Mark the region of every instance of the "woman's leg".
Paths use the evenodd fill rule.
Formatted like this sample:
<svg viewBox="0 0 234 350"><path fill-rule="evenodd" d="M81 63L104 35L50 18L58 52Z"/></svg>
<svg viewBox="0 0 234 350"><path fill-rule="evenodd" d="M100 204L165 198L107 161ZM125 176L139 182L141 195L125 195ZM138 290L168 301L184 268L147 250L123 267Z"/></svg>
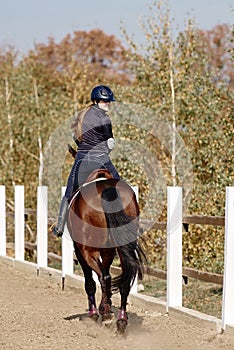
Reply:
<svg viewBox="0 0 234 350"><path fill-rule="evenodd" d="M108 161L104 163L105 168L107 168L111 173L113 177L113 178L120 179L120 177L116 169L113 164L109 159Z"/></svg>
<svg viewBox="0 0 234 350"><path fill-rule="evenodd" d="M66 191L61 201L59 213L58 217L58 221L56 225L52 226L52 231L55 236L60 237L62 236L67 219L69 204L70 198L71 200L72 195L77 188L78 187L77 180L77 176L79 167L79 163L80 163L78 159L75 159L72 169L68 178Z"/></svg>

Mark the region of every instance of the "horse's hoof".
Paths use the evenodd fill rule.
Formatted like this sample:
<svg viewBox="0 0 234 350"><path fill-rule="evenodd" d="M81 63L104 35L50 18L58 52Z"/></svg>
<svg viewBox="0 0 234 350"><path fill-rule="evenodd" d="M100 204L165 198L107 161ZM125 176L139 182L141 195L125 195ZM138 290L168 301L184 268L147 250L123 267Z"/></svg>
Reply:
<svg viewBox="0 0 234 350"><path fill-rule="evenodd" d="M93 314L90 316L89 317L96 322L98 321L99 317L100 316L96 313L97 314Z"/></svg>
<svg viewBox="0 0 234 350"><path fill-rule="evenodd" d="M108 327L106 328L110 328L113 323L114 315L114 313L112 312L110 312L106 314L102 314L102 325Z"/></svg>
<svg viewBox="0 0 234 350"><path fill-rule="evenodd" d="M120 334L124 333L126 329L127 325L127 321L124 319L119 319L119 321L118 319L116 323L117 327L117 332Z"/></svg>
<svg viewBox="0 0 234 350"><path fill-rule="evenodd" d="M90 318L95 321L97 321L99 317L99 314L97 309L93 307L92 310L89 311L88 316Z"/></svg>
<svg viewBox="0 0 234 350"><path fill-rule="evenodd" d="M114 316L114 313L112 312L108 312L110 313L102 314L102 321L104 321L113 320Z"/></svg>
<svg viewBox="0 0 234 350"><path fill-rule="evenodd" d="M127 314L125 310L121 310L120 308L118 315L117 321L116 323L117 327L117 331L120 333L124 333L128 322L128 318Z"/></svg>
<svg viewBox="0 0 234 350"><path fill-rule="evenodd" d="M113 319L104 319L106 320L102 321L102 325L108 328L112 328L111 327L113 323Z"/></svg>

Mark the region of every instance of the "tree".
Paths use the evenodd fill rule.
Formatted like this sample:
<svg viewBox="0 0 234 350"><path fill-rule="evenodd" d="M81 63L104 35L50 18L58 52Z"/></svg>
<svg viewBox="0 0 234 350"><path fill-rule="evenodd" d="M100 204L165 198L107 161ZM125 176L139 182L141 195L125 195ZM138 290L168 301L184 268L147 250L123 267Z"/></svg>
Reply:
<svg viewBox="0 0 234 350"><path fill-rule="evenodd" d="M25 184L27 193L26 206L35 207L36 199L36 187L41 181L41 173L44 166L45 147L54 130L77 111L86 106L90 101L90 92L95 84L103 83L112 86L119 101L127 102L119 105L112 113L118 122L114 126L114 134L117 140L115 163L122 176L132 184L140 187L140 208L148 206L152 213L164 200L158 190L159 197L148 197L154 187L161 186L160 181L164 177L163 186L175 183L191 190L192 176L194 180L192 196L188 210L191 213L222 215L224 210L225 186L233 184L233 117L233 82L230 53L232 49L232 43L226 40L232 36L228 26L216 27L206 32L195 27L193 21L189 20L184 30L180 32L174 31L168 8L165 1L156 1L150 8L150 15L145 21L144 26L146 41L143 47L136 44L124 30L129 48L124 48L119 40L98 30L76 32L67 36L58 45L52 37L47 44L37 44L29 54L20 60L14 49L0 53L0 118L2 127L0 180L10 189L13 184ZM197 267L206 256L215 256L218 236L221 243L221 235L211 236L209 251L203 251L202 257L198 259L192 248L186 247L191 264ZM62 129L55 145L62 152L65 159L62 174L65 183L72 161L65 157L66 147L61 146ZM188 169L187 174L180 174L186 170L185 153L181 148L181 143L191 157L192 172ZM199 248L209 237L202 232L199 236ZM56 157L52 157L51 162L52 176L56 171ZM166 216L166 207L164 207L159 220L164 220ZM153 233L151 243L154 248L156 233ZM173 149L173 130L175 130L176 137ZM173 176L171 171L173 162L175 166ZM123 141L123 148L118 148ZM151 172L151 179L146 178ZM12 189L10 195L13 200Z"/></svg>
<svg viewBox="0 0 234 350"><path fill-rule="evenodd" d="M213 29L205 31L199 30L199 34L201 38L201 42L204 50L206 54L208 63L207 71L213 76L215 85L223 84L232 89L234 84L233 64L233 60L232 58L234 46L233 45L233 34L230 26L226 24L216 25Z"/></svg>
<svg viewBox="0 0 234 350"><path fill-rule="evenodd" d="M15 185L15 172L13 164L14 150L14 140L13 129L12 125L14 116L13 112L12 101L12 97L13 91L12 82L14 75L14 64L17 57L17 54L14 49L10 47L5 53L1 53L0 58L0 68L1 92L0 96L1 112L2 137L1 148L1 176L4 180L4 182L8 180L12 185Z"/></svg>
<svg viewBox="0 0 234 350"><path fill-rule="evenodd" d="M2 62L0 74L1 80L0 88L1 92L1 120L4 127L4 140L2 144L2 156L1 160L3 167L1 173L1 182L7 184L17 184L24 183L29 186L31 202L35 201L36 186L42 182L43 161L43 151L46 143L56 127L67 118L71 116L90 102L90 92L94 85L99 83L116 84L120 81L124 84L128 81L126 72L122 44L113 36L108 36L98 29L88 32L75 32L73 37L68 35L57 45L52 37L47 44L37 44L34 50L20 60L13 50L3 52L0 58Z"/></svg>
<svg viewBox="0 0 234 350"><path fill-rule="evenodd" d="M101 29L96 29L88 32L82 31L75 31L73 35L68 34L60 43L56 44L53 38L49 38L48 44L37 44L34 51L31 51L30 55L33 55L35 60L44 64L52 69L52 71L56 71L72 79L76 79L80 77L82 71L84 70L86 81L92 80L95 81L111 80L117 83L128 83L129 79L126 70L126 65L125 54L126 50L119 40L114 35L106 35ZM77 70L78 74L76 78L73 70ZM96 79L99 74L100 78Z"/></svg>
<svg viewBox="0 0 234 350"><path fill-rule="evenodd" d="M218 26L207 32L202 31L195 27L193 21L189 19L185 30L173 36L171 41L172 26L166 1L156 1L150 8L150 14L143 26L146 40L144 48L138 45L124 32L130 48L128 54L133 80L132 84L133 88L127 95L129 102L137 101L143 105L155 111L155 123L158 123L158 114L164 120L170 123L176 121L177 131L183 139L191 157L194 181L193 190L189 208L189 212L210 215L222 215L224 211L225 186L233 184L234 177L232 166L234 160L233 137L233 129L234 117L232 104L233 99L232 80L230 68L232 64L230 54L232 47L231 29L227 26ZM190 263L197 267L211 266L211 258L223 255L222 234L215 235L207 229L198 231L196 244L184 255L189 256ZM134 133L134 139L147 144L157 152L163 152L149 133L144 135L141 131L137 137ZM171 161L172 148L169 148L169 155L164 151L165 158L159 155L160 162L159 166L165 169ZM179 175L178 166L181 160L180 150L177 146L175 153L176 174ZM212 268L220 271L223 262L212 262ZM195 253L196 249L205 254L198 258ZM166 172L169 185L171 181L171 172ZM207 249L204 249L204 242L212 241ZM183 186L177 176L177 184ZM186 237L184 244L189 244ZM125 92L124 86L121 91Z"/></svg>

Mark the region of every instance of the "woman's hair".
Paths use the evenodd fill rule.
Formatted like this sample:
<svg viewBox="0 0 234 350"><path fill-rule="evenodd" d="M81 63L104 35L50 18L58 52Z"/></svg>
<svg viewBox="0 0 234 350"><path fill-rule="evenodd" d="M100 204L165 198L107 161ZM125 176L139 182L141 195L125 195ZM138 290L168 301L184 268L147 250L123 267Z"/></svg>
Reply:
<svg viewBox="0 0 234 350"><path fill-rule="evenodd" d="M93 104L90 105L82 110L78 113L77 114L74 119L71 125L71 128L72 132L76 139L80 142L82 141L82 126L83 120L86 114L90 108Z"/></svg>

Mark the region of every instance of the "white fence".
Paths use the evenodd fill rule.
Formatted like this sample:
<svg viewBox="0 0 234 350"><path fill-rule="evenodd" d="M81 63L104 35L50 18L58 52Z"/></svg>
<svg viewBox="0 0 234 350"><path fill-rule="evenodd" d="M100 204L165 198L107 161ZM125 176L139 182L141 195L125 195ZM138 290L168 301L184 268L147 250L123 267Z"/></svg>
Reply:
<svg viewBox="0 0 234 350"><path fill-rule="evenodd" d="M182 188L178 187L168 187L167 192L168 203L167 220L167 311L172 307L182 307L182 219L183 215L182 204ZM222 311L222 329L225 330L226 326L234 327L234 228L234 187L227 187L226 192L225 215L225 240L224 273ZM48 261L48 231L47 186L39 186L37 194L37 269L47 267ZM15 186L15 259L23 261L24 257L24 186ZM62 277L73 274L74 270L73 253L73 244L67 231L62 238ZM5 187L0 185L0 255L6 256L6 202ZM137 292L135 286L132 292Z"/></svg>

